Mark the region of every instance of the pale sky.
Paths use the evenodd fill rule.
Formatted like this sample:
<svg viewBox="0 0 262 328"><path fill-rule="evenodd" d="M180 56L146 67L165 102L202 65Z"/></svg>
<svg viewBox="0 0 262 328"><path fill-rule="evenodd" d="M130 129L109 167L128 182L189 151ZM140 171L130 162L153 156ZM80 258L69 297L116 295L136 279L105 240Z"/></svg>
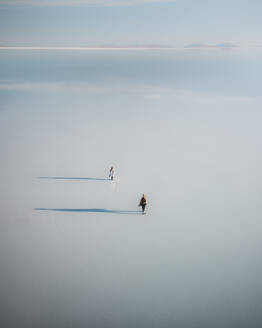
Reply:
<svg viewBox="0 0 262 328"><path fill-rule="evenodd" d="M194 43L215 44L227 42L239 45L262 45L262 23L261 19L262 5L262 0L256 0L175 0L74 0L0 0L0 45L49 46L146 46L150 45L171 46L183 46Z"/></svg>

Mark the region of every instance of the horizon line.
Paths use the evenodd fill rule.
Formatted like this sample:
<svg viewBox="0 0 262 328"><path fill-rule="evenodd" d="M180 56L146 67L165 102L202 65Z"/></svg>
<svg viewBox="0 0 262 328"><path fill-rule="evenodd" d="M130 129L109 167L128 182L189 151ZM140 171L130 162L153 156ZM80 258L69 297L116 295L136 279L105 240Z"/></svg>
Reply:
<svg viewBox="0 0 262 328"><path fill-rule="evenodd" d="M126 46L127 47L115 46L107 47L103 46L89 47L83 46L73 47L67 46L69 47L63 46L0 46L0 50L18 50L16 51L23 50L41 50L46 51L44 50L57 51L136 51L159 50L166 51L171 50L176 51L199 50L230 50L242 48L238 46L230 47L223 47L215 45L199 46L194 46L188 45L190 46L184 45L186 46L177 46L179 47L171 46L134 46L130 47Z"/></svg>
<svg viewBox="0 0 262 328"><path fill-rule="evenodd" d="M173 47L149 46L145 46L121 47L115 46L107 47L101 46L103 47L96 46L98 47L90 47L82 46L84 47L79 47L53 46L0 46L0 50L172 50L187 49L183 47Z"/></svg>

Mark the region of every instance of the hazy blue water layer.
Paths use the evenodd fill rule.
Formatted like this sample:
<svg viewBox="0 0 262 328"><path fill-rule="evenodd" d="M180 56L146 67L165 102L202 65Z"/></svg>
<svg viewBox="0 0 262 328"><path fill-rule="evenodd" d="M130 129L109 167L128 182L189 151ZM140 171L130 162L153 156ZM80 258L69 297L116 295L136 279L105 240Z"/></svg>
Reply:
<svg viewBox="0 0 262 328"><path fill-rule="evenodd" d="M166 87L187 88L198 91L222 92L228 94L259 95L262 71L260 53L255 53L232 51L208 51L146 51L142 52L118 51L89 52L51 51L1 51L0 55L1 65L1 80L44 82L51 81L75 81L99 83L116 83L120 81Z"/></svg>

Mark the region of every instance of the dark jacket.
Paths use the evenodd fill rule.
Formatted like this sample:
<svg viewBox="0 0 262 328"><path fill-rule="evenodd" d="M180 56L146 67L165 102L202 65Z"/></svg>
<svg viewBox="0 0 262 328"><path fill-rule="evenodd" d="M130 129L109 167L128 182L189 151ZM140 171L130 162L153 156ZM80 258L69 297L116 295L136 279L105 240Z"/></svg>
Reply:
<svg viewBox="0 0 262 328"><path fill-rule="evenodd" d="M142 197L140 201L139 206L146 206L147 205L147 201L145 197Z"/></svg>

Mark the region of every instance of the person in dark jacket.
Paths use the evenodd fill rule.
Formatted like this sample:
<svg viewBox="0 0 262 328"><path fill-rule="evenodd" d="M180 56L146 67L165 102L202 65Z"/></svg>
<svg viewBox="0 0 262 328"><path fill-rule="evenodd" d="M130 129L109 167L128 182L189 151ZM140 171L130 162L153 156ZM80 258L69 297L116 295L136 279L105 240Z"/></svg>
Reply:
<svg viewBox="0 0 262 328"><path fill-rule="evenodd" d="M147 199L145 194L143 194L139 204L139 206L143 207L142 208L142 213L144 214L145 213L145 209L147 205L148 204Z"/></svg>

